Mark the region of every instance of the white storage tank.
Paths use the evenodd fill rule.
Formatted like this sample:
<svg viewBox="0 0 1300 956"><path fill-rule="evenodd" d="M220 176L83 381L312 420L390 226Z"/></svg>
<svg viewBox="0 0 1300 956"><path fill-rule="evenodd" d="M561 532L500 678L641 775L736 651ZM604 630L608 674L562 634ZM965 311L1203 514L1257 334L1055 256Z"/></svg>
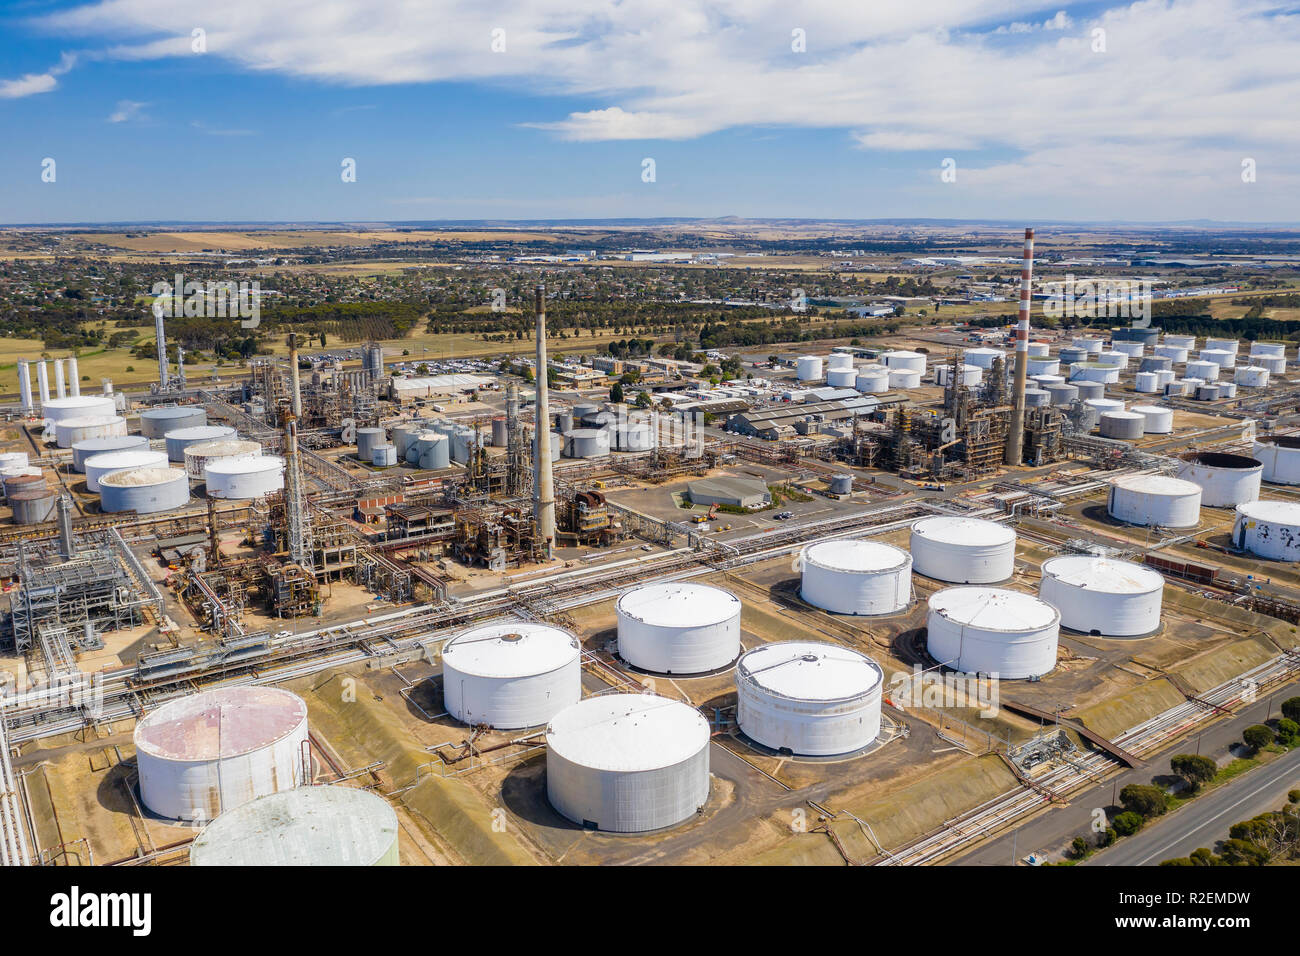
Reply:
<svg viewBox="0 0 1300 956"><path fill-rule="evenodd" d="M927 649L935 661L960 672L996 675L1003 679L1023 679L1044 676L1056 667L1060 614L1054 607L1030 595L1011 590L983 587L955 587L938 591L929 601Z"/></svg>
<svg viewBox="0 0 1300 956"><path fill-rule="evenodd" d="M1285 357L1278 357L1266 355L1252 355L1250 358L1251 365L1265 368L1271 375L1280 376L1286 373L1287 361Z"/></svg>
<svg viewBox="0 0 1300 956"><path fill-rule="evenodd" d="M912 592L911 581L912 557L906 551L888 544L867 540L840 539L819 542L803 549L801 556L801 596L808 603L835 613L861 615L885 615L904 610L911 602Z"/></svg>
<svg viewBox="0 0 1300 956"><path fill-rule="evenodd" d="M1073 338L1072 345L1076 348L1083 349L1092 355L1098 355L1102 352L1105 343L1103 339L1095 337L1085 337Z"/></svg>
<svg viewBox="0 0 1300 956"><path fill-rule="evenodd" d="M587 698L555 715L547 729L546 787L548 799L558 813L583 827L612 832L646 832L673 826L696 815L707 802L710 788L709 765L710 727L699 711L689 705L654 695L610 693Z"/></svg>
<svg viewBox="0 0 1300 956"><path fill-rule="evenodd" d="M1129 410L1144 417L1144 434L1170 434L1173 430L1173 414L1172 409L1154 405L1136 405Z"/></svg>
<svg viewBox="0 0 1300 956"><path fill-rule="evenodd" d="M1187 363L1185 370L1185 377L1198 379L1203 382L1216 382L1221 372L1221 366L1214 362L1202 360Z"/></svg>
<svg viewBox="0 0 1300 956"><path fill-rule="evenodd" d="M474 628L448 640L442 648L444 706L449 714L470 727L484 724L497 729L518 729L546 724L561 710L581 700L581 644L571 632L542 623L508 622Z"/></svg>
<svg viewBox="0 0 1300 956"><path fill-rule="evenodd" d="M185 506L189 501L189 482L184 470L163 467L145 467L111 472L98 479L102 512L109 513L132 511L141 514L161 512Z"/></svg>
<svg viewBox="0 0 1300 956"><path fill-rule="evenodd" d="M253 500L283 489L285 466L284 460L277 456L258 456L245 458L224 458L208 462L205 467L204 478L208 497L221 500Z"/></svg>
<svg viewBox="0 0 1300 956"><path fill-rule="evenodd" d="M1268 342L1256 341L1251 343L1250 352L1252 358L1259 356L1281 358L1285 359L1287 344L1283 342Z"/></svg>
<svg viewBox="0 0 1300 956"><path fill-rule="evenodd" d="M1143 357L1145 350L1145 344L1139 341L1128 341L1121 340L1117 341L1113 341L1111 347L1114 352L1122 353L1131 358L1139 358Z"/></svg>
<svg viewBox="0 0 1300 956"><path fill-rule="evenodd" d="M829 371L839 371L853 369L853 355L849 353L839 352L832 352L828 357L826 366Z"/></svg>
<svg viewBox="0 0 1300 956"><path fill-rule="evenodd" d="M982 380L983 370L978 366L962 364L958 367L957 382L962 385L972 387L979 384ZM953 370L951 365L946 363L935 367L936 384L943 385L951 384Z"/></svg>
<svg viewBox="0 0 1300 956"><path fill-rule="evenodd" d="M989 348L974 348L965 350L964 358L966 362L986 370L990 370L997 359L1002 359L1006 365L1006 353L1001 350Z"/></svg>
<svg viewBox="0 0 1300 956"><path fill-rule="evenodd" d="M1226 351L1235 356L1239 350L1240 345L1238 339L1224 338L1207 338L1205 346L1206 350Z"/></svg>
<svg viewBox="0 0 1300 956"><path fill-rule="evenodd" d="M888 369L883 366L864 366L858 369L855 381L856 390L865 394L874 394L888 391L890 374Z"/></svg>
<svg viewBox="0 0 1300 956"><path fill-rule="evenodd" d="M72 462L74 471L84 473L86 459L102 454L117 451L148 449L150 440L141 435L124 435L107 438L88 439L74 443L72 447L73 457Z"/></svg>
<svg viewBox="0 0 1300 956"><path fill-rule="evenodd" d="M1288 485L1300 485L1300 436L1269 435L1257 438L1253 444L1252 456L1262 464L1262 477L1265 482Z"/></svg>
<svg viewBox="0 0 1300 956"><path fill-rule="evenodd" d="M187 475L193 480L203 480L205 467L210 463L225 459L246 459L260 457L262 450L259 442L234 439L223 439L215 441L198 442L186 446L184 450L184 465Z"/></svg>
<svg viewBox="0 0 1300 956"><path fill-rule="evenodd" d="M1234 383L1244 387L1258 388L1267 387L1269 383L1270 372L1267 368L1257 365L1238 366L1234 373Z"/></svg>
<svg viewBox="0 0 1300 956"><path fill-rule="evenodd" d="M1059 611L1062 625L1072 630L1097 636L1130 638L1150 635L1160 628L1164 578L1159 572L1139 564L1088 555L1072 555L1053 558L1043 563L1039 594L1042 600Z"/></svg>
<svg viewBox="0 0 1300 956"><path fill-rule="evenodd" d="M1271 500L1258 500L1237 506L1232 539L1236 547L1262 558L1294 562L1300 560L1300 503Z"/></svg>
<svg viewBox="0 0 1300 956"><path fill-rule="evenodd" d="M371 464L376 467L390 467L398 464L397 448L391 444L382 444L375 447L372 451Z"/></svg>
<svg viewBox="0 0 1300 956"><path fill-rule="evenodd" d="M1197 336L1191 335L1181 335L1165 334L1161 344L1190 351L1196 347Z"/></svg>
<svg viewBox="0 0 1300 956"><path fill-rule="evenodd" d="M854 388L857 376L856 370L851 367L844 369L832 369L827 372L826 377L828 386L840 388Z"/></svg>
<svg viewBox="0 0 1300 956"><path fill-rule="evenodd" d="M916 572L938 580L954 583L984 584L1000 582L1010 578L1014 572L1016 534L1010 527L983 519L954 516L936 516L919 520L912 526L909 545Z"/></svg>
<svg viewBox="0 0 1300 956"><path fill-rule="evenodd" d="M1035 388L1027 388L1024 393L1024 399L1025 407L1040 407L1050 405L1050 395L1046 390Z"/></svg>
<svg viewBox="0 0 1300 956"><path fill-rule="evenodd" d="M709 585L687 582L669 582L642 586L628 591L619 598L616 605L619 656L630 665L650 672L666 674L693 674L706 672L730 665L741 652L740 629L741 603L732 593Z"/></svg>
<svg viewBox="0 0 1300 956"><path fill-rule="evenodd" d="M259 797L221 815L200 832L190 847L190 866L264 867L269 866L302 867L399 866L399 823L394 809L382 796L367 790L339 785L302 786Z"/></svg>
<svg viewBox="0 0 1300 956"><path fill-rule="evenodd" d="M877 663L857 651L831 643L791 641L764 644L745 653L737 663L735 681L738 696L737 721L741 731L763 747L796 755L828 756L852 753L870 745L879 737L884 674Z"/></svg>
<svg viewBox="0 0 1300 956"><path fill-rule="evenodd" d="M575 429L566 436L569 456L573 458L592 458L610 454L610 436L608 431L604 429Z"/></svg>
<svg viewBox="0 0 1300 956"><path fill-rule="evenodd" d="M1075 387L1078 400L1086 402L1091 399L1099 399L1104 397L1105 387L1103 383L1096 381L1078 379L1074 379L1069 383Z"/></svg>
<svg viewBox="0 0 1300 956"><path fill-rule="evenodd" d="M1081 381L1088 381L1106 384L1118 383L1120 370L1116 367L1095 362L1086 363L1076 363L1070 367L1070 381L1074 382Z"/></svg>
<svg viewBox="0 0 1300 956"><path fill-rule="evenodd" d="M41 403L41 418L56 423L71 418L98 417L111 417L117 414L116 404L111 397L97 396L73 396L75 397L55 398Z"/></svg>
<svg viewBox="0 0 1300 956"><path fill-rule="evenodd" d="M1150 394L1157 392L1159 379L1157 373L1153 371L1138 372L1135 377L1135 389L1137 392Z"/></svg>
<svg viewBox="0 0 1300 956"><path fill-rule="evenodd" d="M653 449L655 445L655 434L653 426L649 422L635 421L629 421L615 425L615 433L618 450L627 451L644 451Z"/></svg>
<svg viewBox="0 0 1300 956"><path fill-rule="evenodd" d="M1095 409L1099 415L1111 412L1119 412L1125 410L1125 404L1122 400L1105 398L1091 398L1084 400L1085 404Z"/></svg>
<svg viewBox="0 0 1300 956"><path fill-rule="evenodd" d="M168 457L170 461L181 463L185 461L184 452L189 445L205 442L237 438L237 433L233 427L204 425L177 429L167 432L164 437Z"/></svg>
<svg viewBox="0 0 1300 956"><path fill-rule="evenodd" d="M816 356L802 356L797 359L796 368L796 376L799 381L815 381L823 379L823 360Z"/></svg>
<svg viewBox="0 0 1300 956"><path fill-rule="evenodd" d="M1068 383L1050 384L1044 387L1049 394L1049 403L1054 406L1066 406L1078 399L1079 393L1077 386Z"/></svg>
<svg viewBox="0 0 1300 956"><path fill-rule="evenodd" d="M74 444L88 440L127 436L126 419L120 416L87 416L63 419L55 423L56 446L60 448L71 448Z"/></svg>
<svg viewBox="0 0 1300 956"><path fill-rule="evenodd" d="M387 434L384 428L374 427L356 428L356 443L358 459L365 462L370 462L373 455L373 448L387 441Z"/></svg>
<svg viewBox="0 0 1300 956"><path fill-rule="evenodd" d="M1233 368L1236 363L1236 352L1219 349L1207 349L1202 350L1199 355L1200 361L1212 362L1220 366L1220 368Z"/></svg>
<svg viewBox="0 0 1300 956"><path fill-rule="evenodd" d="M1122 370L1127 368L1129 359L1127 355L1121 352L1111 351L1103 351L1097 358L1098 364Z"/></svg>
<svg viewBox="0 0 1300 956"><path fill-rule="evenodd" d="M1180 456L1183 463L1178 472L1178 477L1196 484L1202 489L1201 504L1208 507L1230 507L1256 500L1259 496L1263 469L1262 462L1247 456L1215 452L1192 452Z"/></svg>
<svg viewBox="0 0 1300 956"><path fill-rule="evenodd" d="M897 368L891 368L888 373L889 384L891 388L902 389L918 388L921 383L922 372L913 369Z"/></svg>
<svg viewBox="0 0 1300 956"><path fill-rule="evenodd" d="M1155 346L1154 351L1155 356L1169 359L1173 364L1182 364L1186 362L1188 358L1188 349L1166 343Z"/></svg>
<svg viewBox="0 0 1300 956"><path fill-rule="evenodd" d="M1059 374L1060 368L1060 360L1053 358L1040 357L1027 359L1027 372L1029 376L1046 375L1055 375Z"/></svg>
<svg viewBox="0 0 1300 956"><path fill-rule="evenodd" d="M1100 435L1107 438L1130 441L1141 439L1144 433L1146 419L1142 414L1128 411L1107 411L1100 414L1099 425Z"/></svg>
<svg viewBox="0 0 1300 956"><path fill-rule="evenodd" d="M1049 343L1033 341L1027 343L1027 358L1043 358L1048 356L1050 348Z"/></svg>
<svg viewBox="0 0 1300 956"><path fill-rule="evenodd" d="M141 433L148 438L163 438L167 432L179 429L203 426L207 423L206 410L201 406L172 406L148 409L140 414ZM110 404L112 399L106 399Z"/></svg>
<svg viewBox="0 0 1300 956"><path fill-rule="evenodd" d="M1108 498L1108 514L1121 522L1144 526L1160 526L1172 528L1194 528L1200 521L1201 487L1190 481L1157 474L1142 475L1125 475L1112 480Z"/></svg>
<svg viewBox="0 0 1300 956"><path fill-rule="evenodd" d="M883 364L891 370L908 370L923 373L926 369L926 355L918 352L905 350L883 352L880 357Z"/></svg>
<svg viewBox="0 0 1300 956"><path fill-rule="evenodd" d="M84 468L87 490L97 493L101 491L100 482L103 477L114 472L144 468L166 468L168 461L165 452L144 448L105 452L84 459Z"/></svg>
<svg viewBox="0 0 1300 956"><path fill-rule="evenodd" d="M306 702L288 691L266 686L238 686L211 690L173 700L146 715L134 730L140 797L147 808L165 818L202 823L261 796L307 783L308 727Z"/></svg>

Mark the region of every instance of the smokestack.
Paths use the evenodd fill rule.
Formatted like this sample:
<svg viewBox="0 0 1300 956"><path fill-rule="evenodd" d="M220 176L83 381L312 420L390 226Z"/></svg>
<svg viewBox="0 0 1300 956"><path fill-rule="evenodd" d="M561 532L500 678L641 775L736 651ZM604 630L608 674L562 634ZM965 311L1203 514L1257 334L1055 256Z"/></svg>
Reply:
<svg viewBox="0 0 1300 956"><path fill-rule="evenodd" d="M535 473L534 492L535 521L538 534L544 544L547 560L552 559L556 533L554 493L551 454L549 404L547 377L546 326L544 302L544 284L539 284L535 291L536 333L536 372L535 376L536 400L534 450Z"/></svg>
<svg viewBox="0 0 1300 956"><path fill-rule="evenodd" d="M80 397L80 389L79 366L76 356L67 358L68 382L71 397Z"/></svg>
<svg viewBox="0 0 1300 956"><path fill-rule="evenodd" d="M1019 310L1019 319L1016 330L1015 345L1016 356L1011 423L1006 445L1004 463L1017 466L1023 464L1023 448L1025 413L1025 400L1030 320L1034 230L1026 227L1024 241Z"/></svg>
<svg viewBox="0 0 1300 956"><path fill-rule="evenodd" d="M18 362L19 385L24 415L30 416L34 411L34 406L29 361L21 358Z"/></svg>
<svg viewBox="0 0 1300 956"><path fill-rule="evenodd" d="M37 363L38 382L39 394L42 407L50 401L48 374L48 364L44 359Z"/></svg>
<svg viewBox="0 0 1300 956"><path fill-rule="evenodd" d="M302 415L297 343L296 333L288 333L289 361L291 368L292 394L292 410L295 419L300 419Z"/></svg>
<svg viewBox="0 0 1300 956"><path fill-rule="evenodd" d="M169 379L163 310L159 303L155 302L153 309L155 317L156 348L159 371L159 381L160 389L165 390L169 387Z"/></svg>
<svg viewBox="0 0 1300 956"><path fill-rule="evenodd" d="M56 359L54 361L55 379L57 395L59 399L67 398L64 369L64 365L62 360Z"/></svg>

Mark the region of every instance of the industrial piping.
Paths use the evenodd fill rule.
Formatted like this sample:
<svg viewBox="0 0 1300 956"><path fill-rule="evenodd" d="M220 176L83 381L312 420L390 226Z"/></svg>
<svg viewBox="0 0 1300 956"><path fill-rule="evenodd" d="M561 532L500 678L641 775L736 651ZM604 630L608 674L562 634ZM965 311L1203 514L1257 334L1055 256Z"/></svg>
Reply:
<svg viewBox="0 0 1300 956"><path fill-rule="evenodd" d="M1026 227L1024 242L1018 321L1015 340L1016 361L1013 394L1013 408L1003 463L1009 465L1021 465L1023 461L1023 448L1025 417L1025 405L1031 301L1034 230Z"/></svg>
<svg viewBox="0 0 1300 956"><path fill-rule="evenodd" d="M556 534L555 509L550 439L550 424L547 375L546 328L544 301L545 285L540 283L535 290L536 332L536 361L535 380L536 402L534 438L535 483L534 502L537 533L542 542L547 560L552 559Z"/></svg>

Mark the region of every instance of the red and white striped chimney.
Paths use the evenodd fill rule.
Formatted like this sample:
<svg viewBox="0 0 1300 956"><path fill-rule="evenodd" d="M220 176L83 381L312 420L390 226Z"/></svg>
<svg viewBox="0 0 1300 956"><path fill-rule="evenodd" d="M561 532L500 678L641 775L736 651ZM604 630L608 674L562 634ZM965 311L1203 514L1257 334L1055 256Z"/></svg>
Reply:
<svg viewBox="0 0 1300 956"><path fill-rule="evenodd" d="M1019 465L1023 463L1023 447L1025 412L1025 400L1030 322L1034 232L1032 228L1026 228L1025 233L1022 262L1019 313L1015 336L1015 348L1016 356L1011 425L1006 444L1004 462L1008 465Z"/></svg>

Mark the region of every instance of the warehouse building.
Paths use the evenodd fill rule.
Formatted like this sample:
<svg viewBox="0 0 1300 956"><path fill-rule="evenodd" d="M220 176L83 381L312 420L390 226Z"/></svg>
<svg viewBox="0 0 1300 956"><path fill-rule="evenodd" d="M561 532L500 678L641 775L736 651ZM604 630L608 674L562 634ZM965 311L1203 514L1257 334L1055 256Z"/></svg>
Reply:
<svg viewBox="0 0 1300 956"><path fill-rule="evenodd" d="M814 402L783 406L739 413L732 416L727 421L726 430L748 436L772 440L796 434L796 423L813 418L821 422L841 421L867 415L874 411L881 403L874 397L859 396L855 398L825 402Z"/></svg>
<svg viewBox="0 0 1300 956"><path fill-rule="evenodd" d="M726 505L747 508L761 508L771 504L771 496L765 483L762 480L725 476L694 481L688 484L688 496L693 505Z"/></svg>

